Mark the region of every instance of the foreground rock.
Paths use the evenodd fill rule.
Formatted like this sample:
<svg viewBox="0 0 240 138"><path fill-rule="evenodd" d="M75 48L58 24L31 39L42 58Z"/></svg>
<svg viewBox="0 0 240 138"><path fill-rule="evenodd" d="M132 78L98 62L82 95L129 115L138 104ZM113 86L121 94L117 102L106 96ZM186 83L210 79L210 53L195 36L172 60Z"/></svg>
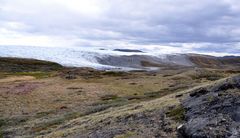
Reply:
<svg viewBox="0 0 240 138"><path fill-rule="evenodd" d="M203 138L211 137L212 138L222 138L226 137L235 138L240 138L240 76L237 76L218 83L214 85L206 88L202 88L195 91L191 93L187 99L183 101L183 105L186 110L185 119L186 119L186 123L180 126L178 130L180 135L179 137Z"/></svg>

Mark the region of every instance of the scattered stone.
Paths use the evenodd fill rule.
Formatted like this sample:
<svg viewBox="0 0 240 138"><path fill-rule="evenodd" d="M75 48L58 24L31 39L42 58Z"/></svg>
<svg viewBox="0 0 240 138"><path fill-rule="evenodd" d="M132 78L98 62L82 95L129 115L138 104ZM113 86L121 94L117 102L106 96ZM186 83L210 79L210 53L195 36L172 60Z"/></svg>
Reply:
<svg viewBox="0 0 240 138"><path fill-rule="evenodd" d="M65 106L61 106L60 109L62 110L63 109L67 109L67 107Z"/></svg>
<svg viewBox="0 0 240 138"><path fill-rule="evenodd" d="M136 85L138 83L131 82L133 83L128 83L131 85Z"/></svg>
<svg viewBox="0 0 240 138"><path fill-rule="evenodd" d="M178 94L177 93L176 98L182 97L184 95L182 94Z"/></svg>
<svg viewBox="0 0 240 138"><path fill-rule="evenodd" d="M67 74L65 78L69 80L76 79L77 78L76 75L72 74Z"/></svg>

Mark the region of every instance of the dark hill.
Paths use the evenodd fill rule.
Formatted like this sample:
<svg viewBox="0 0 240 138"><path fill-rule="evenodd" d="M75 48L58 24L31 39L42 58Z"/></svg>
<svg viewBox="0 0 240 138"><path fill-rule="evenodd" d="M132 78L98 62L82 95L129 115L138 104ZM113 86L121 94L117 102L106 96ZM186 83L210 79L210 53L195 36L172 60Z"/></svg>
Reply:
<svg viewBox="0 0 240 138"><path fill-rule="evenodd" d="M7 72L24 72L41 71L53 71L61 69L62 67L61 65L53 62L38 60L32 59L14 58L2 58L4 57L0 58L0 71Z"/></svg>
<svg viewBox="0 0 240 138"><path fill-rule="evenodd" d="M138 52L142 53L144 52L140 50L130 49L114 49L113 51L127 52Z"/></svg>

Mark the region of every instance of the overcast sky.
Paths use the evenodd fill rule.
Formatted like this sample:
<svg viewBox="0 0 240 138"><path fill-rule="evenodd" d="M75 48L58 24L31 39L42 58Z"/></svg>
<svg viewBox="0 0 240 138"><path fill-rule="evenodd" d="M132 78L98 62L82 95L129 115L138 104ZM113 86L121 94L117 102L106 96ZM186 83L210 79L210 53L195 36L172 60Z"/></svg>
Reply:
<svg viewBox="0 0 240 138"><path fill-rule="evenodd" d="M175 48L183 48L195 51L226 52L231 53L240 53L240 0L0 0L0 45L22 45L45 46L65 46L63 47L77 46L127 47L133 48L144 47L160 47L169 46Z"/></svg>

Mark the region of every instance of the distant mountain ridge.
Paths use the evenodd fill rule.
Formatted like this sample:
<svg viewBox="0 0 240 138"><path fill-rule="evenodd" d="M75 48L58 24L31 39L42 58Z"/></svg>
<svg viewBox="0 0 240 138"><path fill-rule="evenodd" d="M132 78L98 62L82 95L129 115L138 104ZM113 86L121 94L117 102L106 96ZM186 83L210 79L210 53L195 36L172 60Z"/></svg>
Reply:
<svg viewBox="0 0 240 138"><path fill-rule="evenodd" d="M113 51L127 52L138 52L143 53L143 51L134 49L114 49Z"/></svg>
<svg viewBox="0 0 240 138"><path fill-rule="evenodd" d="M240 57L235 56L217 57L207 55L197 54L180 54L173 54L161 53L161 51L154 51L156 50L148 51L141 51L137 49L99 49L99 47L95 48L77 48L79 47L71 48L61 48L39 47L15 46L1 47L0 45L0 57L11 57L33 59L43 60L48 61L55 62L64 66L73 67L89 67L102 70L148 70L161 68L178 67L205 67L214 68L233 67L240 66Z"/></svg>
<svg viewBox="0 0 240 138"><path fill-rule="evenodd" d="M140 55L120 56L109 56L98 58L97 59L98 63L105 65L116 66L123 67L140 68L161 67L172 67L177 66L182 67L180 66L189 67L203 67L216 68L220 68L228 66L230 67L233 66L240 66L240 57L236 56L217 57L205 55L195 54L173 54L171 55L165 55L160 57L154 56L144 55Z"/></svg>

